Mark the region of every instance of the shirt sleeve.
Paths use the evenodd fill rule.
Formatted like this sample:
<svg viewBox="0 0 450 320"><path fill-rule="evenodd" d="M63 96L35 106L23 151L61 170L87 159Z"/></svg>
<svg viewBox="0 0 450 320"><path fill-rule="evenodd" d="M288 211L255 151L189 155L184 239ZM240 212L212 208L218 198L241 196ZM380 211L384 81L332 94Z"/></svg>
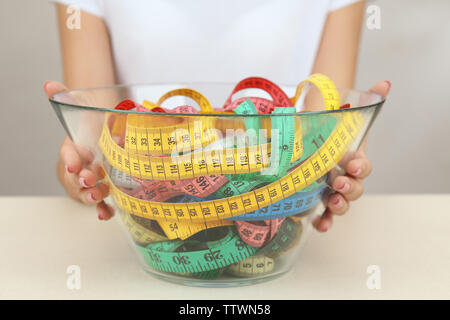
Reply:
<svg viewBox="0 0 450 320"><path fill-rule="evenodd" d="M361 0L330 0L329 11L334 11L342 8L346 6L357 2Z"/></svg>
<svg viewBox="0 0 450 320"><path fill-rule="evenodd" d="M97 16L102 17L104 16L103 4L103 0L52 0L53 1L51 2L58 3L70 6L71 5L77 7L81 10L86 12Z"/></svg>

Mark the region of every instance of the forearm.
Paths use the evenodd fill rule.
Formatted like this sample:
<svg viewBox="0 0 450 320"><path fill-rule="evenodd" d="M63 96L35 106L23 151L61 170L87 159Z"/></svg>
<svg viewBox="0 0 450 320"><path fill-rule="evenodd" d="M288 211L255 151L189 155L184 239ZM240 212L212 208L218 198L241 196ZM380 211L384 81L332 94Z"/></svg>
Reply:
<svg viewBox="0 0 450 320"><path fill-rule="evenodd" d="M66 12L67 6L57 4L58 25L59 29L65 86L61 90L87 87L112 85L115 84L115 71L111 48L109 33L105 23L103 19L93 15L81 11L81 28L72 30L66 27L67 12ZM66 173L65 165L60 152L57 168L58 179L62 184ZM69 141L67 135L62 146Z"/></svg>
<svg viewBox="0 0 450 320"><path fill-rule="evenodd" d="M353 88L355 80L356 70L360 39L361 28L365 5L364 1L361 1L332 12L328 16L323 31L321 40L313 67L312 73L321 73L327 75L334 83L339 88ZM309 110L318 110L323 103L322 98L317 90L311 90L311 94L309 94L305 100L305 104Z"/></svg>
<svg viewBox="0 0 450 320"><path fill-rule="evenodd" d="M344 88L352 88L354 85L359 48L362 21L364 12L365 4L363 0L330 13L326 21L321 41L313 68L313 73L317 72L326 74L333 80L337 87Z"/></svg>
<svg viewBox="0 0 450 320"><path fill-rule="evenodd" d="M105 86L115 84L115 71L110 42L109 33L104 20L100 18L81 11L81 28L72 30L66 27L66 23L67 15L66 11L67 7L57 4L57 10L65 86L54 82L50 87L47 87L47 94L50 96L59 91L68 89L98 86ZM78 182L78 176L83 165L84 158L80 156L67 135L61 145L56 169L58 179L63 186L70 197L80 201L83 199L86 203L86 197L80 196L81 187ZM86 169L82 172L86 176Z"/></svg>
<svg viewBox="0 0 450 320"><path fill-rule="evenodd" d="M57 4L58 20L65 86L71 89L96 86L104 86L116 84L115 71L109 32L103 19L82 11L80 19L81 23L80 29L70 29L66 27L66 6Z"/></svg>

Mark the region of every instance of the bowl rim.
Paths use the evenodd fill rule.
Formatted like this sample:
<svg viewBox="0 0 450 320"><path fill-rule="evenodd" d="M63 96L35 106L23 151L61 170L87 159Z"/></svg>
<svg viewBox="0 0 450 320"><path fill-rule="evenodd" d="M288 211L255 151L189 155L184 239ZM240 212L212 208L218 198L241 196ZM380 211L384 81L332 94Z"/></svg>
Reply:
<svg viewBox="0 0 450 320"><path fill-rule="evenodd" d="M331 114L344 112L361 111L368 109L380 107L383 105L386 99L379 94L370 91L366 91L350 88L337 88L338 92L342 91L355 92L361 94L370 94L379 97L380 101L375 103L356 107L342 109L324 110L293 113L269 114L231 114L203 113L194 114L172 113L153 113L144 111L126 110L122 110L81 105L72 104L56 100L57 96L63 94L68 94L74 92L90 91L132 87L141 87L163 85L177 85L184 86L184 88L189 88L189 86L202 85L233 85L236 83L226 82L209 82L201 81L197 82L165 82L119 84L106 86L98 86L72 89L59 92L48 98L48 99L53 106L58 105L86 111L92 111L109 112L121 114L139 114L161 116L172 116L207 117L241 118L252 117L262 117L285 116L305 116L312 115ZM280 88L287 87L295 88L298 85L286 84L277 84Z"/></svg>

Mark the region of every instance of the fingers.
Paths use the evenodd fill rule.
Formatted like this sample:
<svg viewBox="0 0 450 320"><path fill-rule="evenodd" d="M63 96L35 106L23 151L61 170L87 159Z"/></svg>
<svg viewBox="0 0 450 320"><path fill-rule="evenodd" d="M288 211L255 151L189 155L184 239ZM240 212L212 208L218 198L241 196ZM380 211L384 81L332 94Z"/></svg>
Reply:
<svg viewBox="0 0 450 320"><path fill-rule="evenodd" d="M88 165L88 169L94 173L97 178L97 180L100 180L104 178L105 177L105 173L103 169L100 165L95 163L92 163Z"/></svg>
<svg viewBox="0 0 450 320"><path fill-rule="evenodd" d="M381 81L376 83L369 91L373 93L380 95L384 100L386 97L389 93L391 87L391 83L390 82L386 80L387 81ZM364 94L360 96L358 104L359 106L363 106L372 104L380 102L379 101L379 99L373 97L373 95L365 94Z"/></svg>
<svg viewBox="0 0 450 320"><path fill-rule="evenodd" d="M326 209L323 215L317 220L313 223L314 227L320 232L325 232L329 230L333 223L333 215L342 215L346 213L349 209L350 204L340 193L336 192L329 197L328 204Z"/></svg>
<svg viewBox="0 0 450 320"><path fill-rule="evenodd" d="M92 205L100 203L104 198L108 195L109 191L108 187L104 184L100 182L97 186L89 188L81 188L79 191L79 197L82 202L87 205Z"/></svg>
<svg viewBox="0 0 450 320"><path fill-rule="evenodd" d="M99 166L95 166L90 166L88 170L88 168L84 168L79 172L78 179L80 186L86 188L95 186L98 180L102 179L102 175L99 169L98 170Z"/></svg>
<svg viewBox="0 0 450 320"><path fill-rule="evenodd" d="M314 224L315 228L320 232L327 232L332 225L333 221L333 215L328 208L327 209L320 219L316 220Z"/></svg>
<svg viewBox="0 0 450 320"><path fill-rule="evenodd" d="M107 220L111 218L114 213L112 208L104 203L103 199L109 194L109 189L107 185L98 181L104 178L103 170L99 164L90 163L93 159L91 153L86 150L78 148L67 136L60 147L60 159L65 166L65 170L63 178L63 184L67 192L70 197L87 205L97 205L98 217L101 220Z"/></svg>
<svg viewBox="0 0 450 320"><path fill-rule="evenodd" d="M318 219L313 222L314 227L320 232L327 232L332 225L333 221L333 215L342 215L346 213L349 209L349 201L344 198L344 196L337 192L329 196L327 207L323 215Z"/></svg>
<svg viewBox="0 0 450 320"><path fill-rule="evenodd" d="M87 167L82 167L82 162L77 152L76 153L70 145L61 147L61 158L66 164L65 166L66 170L64 173L64 186L69 196L88 205L93 205L98 203L104 199L109 193L108 187L103 183L98 183L98 181L104 177L100 166L95 164L90 165Z"/></svg>
<svg viewBox="0 0 450 320"><path fill-rule="evenodd" d="M380 95L384 98L387 96L390 90L391 84L390 82L386 80L387 81L381 81L376 83L370 90L372 92L376 93Z"/></svg>
<svg viewBox="0 0 450 320"><path fill-rule="evenodd" d="M364 152L358 152L353 160L349 161L346 168L346 172L354 178L363 179L369 176L372 171L372 167L371 163L366 156Z"/></svg>
<svg viewBox="0 0 450 320"><path fill-rule="evenodd" d="M79 194L80 199L84 204L88 205L92 205L97 204L104 200L104 196L107 194L104 194L104 190L106 190L106 188L97 186L96 187L88 188L84 188L80 189Z"/></svg>
<svg viewBox="0 0 450 320"><path fill-rule="evenodd" d="M94 188L88 188L80 189L79 195L80 199L84 204L89 205L93 205L98 203L102 200L102 196L101 192L98 188L92 187Z"/></svg>
<svg viewBox="0 0 450 320"><path fill-rule="evenodd" d="M104 201L101 201L101 202L97 204L97 208L98 218L100 220L109 220L113 215L114 217L114 210L111 206L107 205Z"/></svg>
<svg viewBox="0 0 450 320"><path fill-rule="evenodd" d="M64 164L67 171L70 173L78 174L80 171L82 167L82 160L75 147L73 142L71 141L69 137L66 137L63 142L60 149L60 155L59 153L60 158Z"/></svg>
<svg viewBox="0 0 450 320"><path fill-rule="evenodd" d="M73 190L71 197L76 199L87 205L96 205L98 214L98 220L109 220L114 214L114 209L110 206L106 204L103 200L109 193L109 188L107 184L97 181L103 178L103 171L99 165L92 164L87 168L82 168L78 174L66 172L66 177L67 185L66 189Z"/></svg>
<svg viewBox="0 0 450 320"><path fill-rule="evenodd" d="M95 186L98 179L102 179L103 175L101 167L97 164L89 164L89 162L93 159L89 151L80 154L81 148L76 148L76 146L67 136L60 147L60 158L65 167L68 180L73 183L78 183L80 187L85 188ZM84 164L88 164L89 167L83 167Z"/></svg>
<svg viewBox="0 0 450 320"><path fill-rule="evenodd" d="M106 204L103 200L109 193L109 189L107 185L103 183L97 183L97 181L103 178L104 174L102 168L98 165L92 163L93 159L92 153L82 148L78 147L71 141L69 137L66 137L61 146L59 155L61 160L65 167L64 178L64 186L69 196L88 205L92 205L96 204L99 220L109 220L114 214L114 209L110 206ZM67 90L63 84L52 81L46 81L43 87L46 94L49 98L53 97L56 93ZM82 166L87 164L87 168Z"/></svg>
<svg viewBox="0 0 450 320"><path fill-rule="evenodd" d="M333 220L333 215L342 215L346 213L349 209L350 205L350 201L358 199L363 193L364 189L361 181L352 178L348 176L339 176L334 180L333 184L333 188L338 191L329 197L327 207L324 214L322 216L314 225L319 232L325 232L331 227Z"/></svg>
<svg viewBox="0 0 450 320"><path fill-rule="evenodd" d="M332 225L334 215L344 215L348 210L351 202L357 199L364 193L364 188L362 182L363 179L370 175L373 167L363 151L358 151L346 165L346 171L347 175L343 176L339 176L335 178L332 184L333 189L337 191L329 197L327 207L321 218L314 221L314 225L319 232L326 232ZM369 91L379 94L384 98L388 95L391 85L389 81L379 81ZM363 105L371 102L363 102L365 101L359 103Z"/></svg>
<svg viewBox="0 0 450 320"><path fill-rule="evenodd" d="M349 202L339 193L334 193L329 197L328 201L328 205L327 207L329 211L333 214L337 215L341 215L345 214L348 210L350 206Z"/></svg>
<svg viewBox="0 0 450 320"><path fill-rule="evenodd" d="M63 91L67 90L67 88L62 84L58 82L52 81L46 81L43 86L45 92L48 98L50 98L57 93Z"/></svg>
<svg viewBox="0 0 450 320"><path fill-rule="evenodd" d="M361 180L352 178L348 176L339 176L334 180L332 185L333 189L340 193L347 201L353 201L359 198L363 194L364 190L363 184L362 184Z"/></svg>

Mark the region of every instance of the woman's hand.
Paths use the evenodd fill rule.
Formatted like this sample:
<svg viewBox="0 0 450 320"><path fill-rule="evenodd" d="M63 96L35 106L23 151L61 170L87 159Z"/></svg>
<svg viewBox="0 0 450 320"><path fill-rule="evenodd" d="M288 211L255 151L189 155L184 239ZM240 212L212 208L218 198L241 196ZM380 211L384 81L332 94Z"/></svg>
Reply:
<svg viewBox="0 0 450 320"><path fill-rule="evenodd" d="M365 141L359 150L354 155L353 159L349 161L346 167L346 175L336 177L332 184L332 188L337 192L330 196L328 202L326 210L322 217L317 221L315 225L318 231L325 232L331 227L334 215L343 215L348 211L351 201L354 201L361 197L364 191L363 182L364 179L369 176L372 170L372 166L365 152ZM383 81L375 84L370 91L386 97L389 92L391 84L387 81Z"/></svg>
<svg viewBox="0 0 450 320"><path fill-rule="evenodd" d="M98 219L103 220L109 220L113 215L113 208L107 205L103 200L107 195L109 191L107 185L97 181L103 178L102 168L98 165L92 163L93 157L89 152L79 147L67 136L60 147L58 166L58 177L60 182L70 197L87 205L96 205L98 214ZM47 81L44 85L44 90L49 98L58 92L68 90L65 86L57 82Z"/></svg>

